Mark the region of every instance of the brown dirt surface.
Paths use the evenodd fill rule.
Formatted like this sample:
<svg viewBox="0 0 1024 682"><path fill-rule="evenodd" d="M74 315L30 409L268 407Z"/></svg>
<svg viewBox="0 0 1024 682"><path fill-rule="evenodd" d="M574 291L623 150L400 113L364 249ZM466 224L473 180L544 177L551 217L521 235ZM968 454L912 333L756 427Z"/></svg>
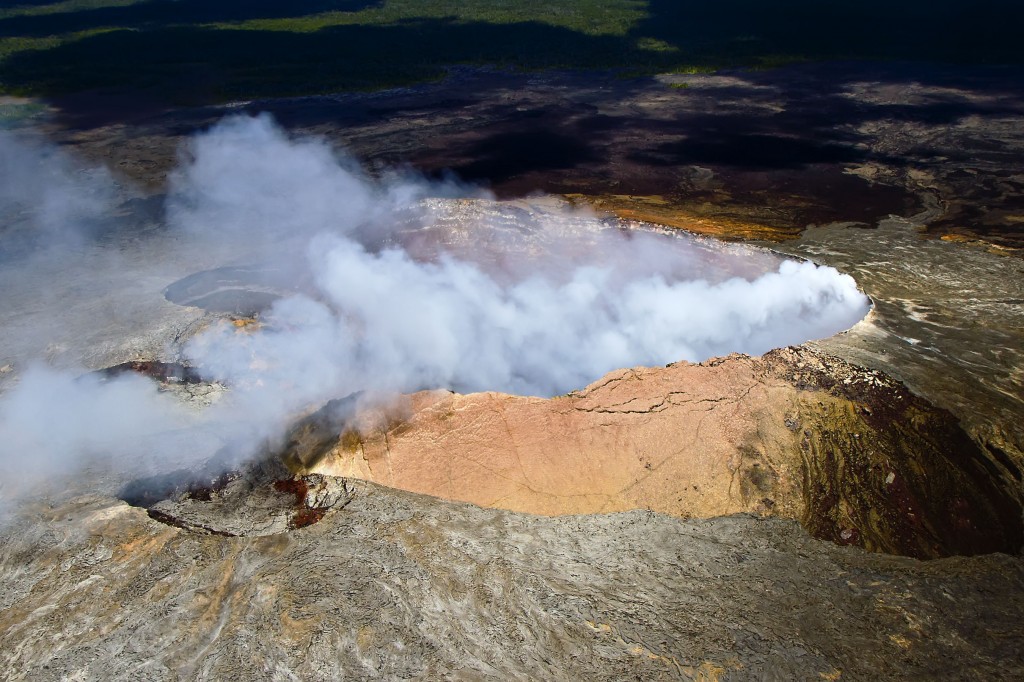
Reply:
<svg viewBox="0 0 1024 682"><path fill-rule="evenodd" d="M950 415L929 405L884 375L805 349L782 349L758 358L731 356L697 364L679 363L663 368L638 368L613 372L583 390L550 400L491 393L460 395L439 391L412 395L393 410L411 417L387 420L388 407L373 421L383 426L328 440L318 438L305 448L294 440L286 456L297 469L367 480L402 489L491 507L548 515L604 513L638 508L689 518L747 512L801 520L816 536L874 550L924 557L1019 550L1024 543L1020 505L994 477L987 454L971 441Z"/></svg>

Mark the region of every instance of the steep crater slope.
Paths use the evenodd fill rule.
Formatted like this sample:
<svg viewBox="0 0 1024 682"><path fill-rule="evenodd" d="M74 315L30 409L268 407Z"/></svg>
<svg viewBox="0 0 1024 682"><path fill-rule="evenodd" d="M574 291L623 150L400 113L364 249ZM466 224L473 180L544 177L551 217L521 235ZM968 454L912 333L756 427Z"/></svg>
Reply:
<svg viewBox="0 0 1024 682"><path fill-rule="evenodd" d="M348 423L332 418L332 404L293 427L283 458L293 471L356 477L412 491L494 507L543 514L579 514L643 508L684 517L708 517L745 511L798 519L814 536L868 549L923 558L1000 551L1018 553L1024 540L1020 503L1003 484L986 455L948 412L934 407L887 376L802 347L775 350L759 358L735 355L702 363L616 371L584 390L548 400L491 393L461 395L440 391L418 393Z"/></svg>

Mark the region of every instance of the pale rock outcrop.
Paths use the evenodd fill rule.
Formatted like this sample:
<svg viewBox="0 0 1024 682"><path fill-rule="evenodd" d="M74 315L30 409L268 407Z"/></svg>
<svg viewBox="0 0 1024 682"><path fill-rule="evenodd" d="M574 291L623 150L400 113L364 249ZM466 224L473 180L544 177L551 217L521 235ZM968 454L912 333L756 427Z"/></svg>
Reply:
<svg viewBox="0 0 1024 682"><path fill-rule="evenodd" d="M317 414L296 425L283 458L294 471L364 479L397 488L485 506L546 515L579 514L644 509L685 517L708 517L745 512L799 519L816 536L877 550L923 557L992 551L1019 551L1023 536L1019 503L1001 486L987 458L951 417L880 372L859 368L836 358L803 347L775 350L760 358L734 355L697 364L680 363L661 368L637 368L613 372L579 392L549 399L492 393L460 395L442 391L420 392L338 424Z"/></svg>

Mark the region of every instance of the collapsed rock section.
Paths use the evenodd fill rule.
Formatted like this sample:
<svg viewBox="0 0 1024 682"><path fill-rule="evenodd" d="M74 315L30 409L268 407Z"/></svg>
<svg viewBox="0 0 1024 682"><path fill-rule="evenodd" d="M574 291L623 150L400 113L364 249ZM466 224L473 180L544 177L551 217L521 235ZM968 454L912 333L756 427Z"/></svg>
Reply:
<svg viewBox="0 0 1024 682"><path fill-rule="evenodd" d="M165 362L146 360L137 360L123 363L106 368L97 373L104 377L111 378L132 373L146 376L163 384L170 383L199 383L203 381L203 377L197 369L179 362Z"/></svg>
<svg viewBox="0 0 1024 682"><path fill-rule="evenodd" d="M199 368L180 362L165 362L153 360L135 360L108 367L92 373L105 380L115 379L125 375L140 375L154 381L160 391L173 394L185 404L198 408L206 407L218 400L226 390L225 385L218 381L205 378Z"/></svg>
<svg viewBox="0 0 1024 682"><path fill-rule="evenodd" d="M1024 541L1020 500L1013 494L1012 473L990 457L968 436L951 413L935 407L881 372L860 368L834 357L797 348L769 352L762 358L770 373L788 380L799 390L799 417L794 429L798 437L803 478L801 524L816 537L884 552L927 558L955 554L971 555L997 551L1018 553Z"/></svg>
<svg viewBox="0 0 1024 682"><path fill-rule="evenodd" d="M216 473L217 465L211 464L205 472L178 472L168 475L135 481L122 490L121 498L133 505L145 507L150 517L163 523L201 534L227 536L268 536L303 528L320 522L330 510L344 508L352 498L351 489L344 480L315 474L293 477L276 459L248 464L241 470Z"/></svg>

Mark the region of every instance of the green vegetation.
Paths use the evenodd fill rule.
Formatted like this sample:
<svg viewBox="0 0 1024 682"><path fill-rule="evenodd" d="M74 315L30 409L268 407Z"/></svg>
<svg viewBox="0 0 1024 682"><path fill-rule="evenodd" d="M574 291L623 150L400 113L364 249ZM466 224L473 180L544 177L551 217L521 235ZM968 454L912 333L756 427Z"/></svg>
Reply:
<svg viewBox="0 0 1024 682"><path fill-rule="evenodd" d="M17 102L13 103L0 102L0 129L16 128L32 120L45 112L45 107L37 103L32 102L26 103Z"/></svg>
<svg viewBox="0 0 1024 682"><path fill-rule="evenodd" d="M722 0L712 3L682 0L360 0L23 0L0 11L0 92L48 96L91 89L142 90L176 101L189 103L386 87L440 78L451 64L486 65L517 69L575 68L618 69L627 74L663 72L687 73L728 66L769 67L804 59L898 59L1019 63L1024 60L1016 32L1024 13L1016 1L907 0L903 2L792 0L768 3L758 0Z"/></svg>

